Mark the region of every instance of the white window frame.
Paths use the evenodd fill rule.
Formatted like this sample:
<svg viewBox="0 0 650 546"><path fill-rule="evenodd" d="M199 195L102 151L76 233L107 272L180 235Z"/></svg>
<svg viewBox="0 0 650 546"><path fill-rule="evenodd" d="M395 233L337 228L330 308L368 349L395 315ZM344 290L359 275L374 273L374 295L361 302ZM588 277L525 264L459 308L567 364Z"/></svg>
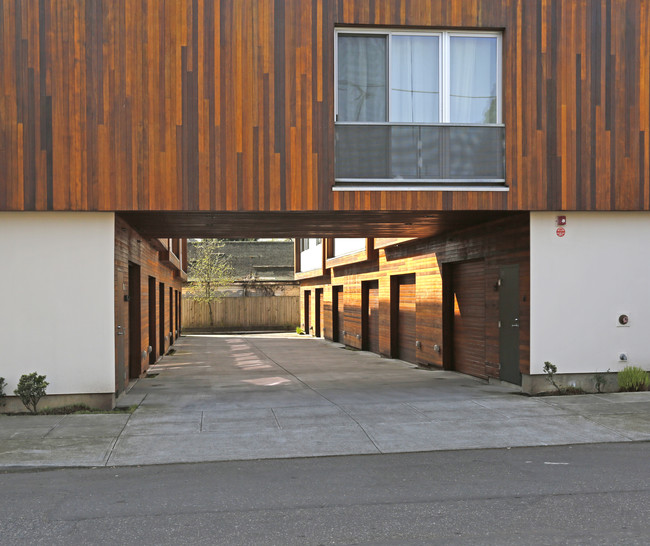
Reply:
<svg viewBox="0 0 650 546"><path fill-rule="evenodd" d="M334 120L338 123L338 48L339 36L344 34L357 35L379 35L387 37L387 61L386 72L387 76L386 111L387 121L381 123L391 123L390 100L390 64L392 56L392 36L424 36L439 37L439 88L440 92L439 111L440 124L450 124L450 49L451 37L493 37L497 38L496 65L496 95L497 99L496 122L492 124L469 124L473 125L502 125L502 64L502 32L496 31L454 31L432 30L401 30L361 28L343 28L335 29L334 54Z"/></svg>

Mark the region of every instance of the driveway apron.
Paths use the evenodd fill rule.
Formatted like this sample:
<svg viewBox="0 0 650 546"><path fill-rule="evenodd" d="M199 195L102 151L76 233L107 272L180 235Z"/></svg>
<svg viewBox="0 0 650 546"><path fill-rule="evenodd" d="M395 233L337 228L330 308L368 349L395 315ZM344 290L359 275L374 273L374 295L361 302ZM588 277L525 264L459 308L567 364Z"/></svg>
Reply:
<svg viewBox="0 0 650 546"><path fill-rule="evenodd" d="M494 384L450 371L420 369L413 364L343 347L335 343L290 333L266 334L183 336L173 347L173 351L158 362L119 401L120 405L139 404L133 415L100 415L53 417L0 417L0 466L69 466L128 465L403 452L648 440L650 436L650 393L593 395L536 398L522 397L517 386Z"/></svg>

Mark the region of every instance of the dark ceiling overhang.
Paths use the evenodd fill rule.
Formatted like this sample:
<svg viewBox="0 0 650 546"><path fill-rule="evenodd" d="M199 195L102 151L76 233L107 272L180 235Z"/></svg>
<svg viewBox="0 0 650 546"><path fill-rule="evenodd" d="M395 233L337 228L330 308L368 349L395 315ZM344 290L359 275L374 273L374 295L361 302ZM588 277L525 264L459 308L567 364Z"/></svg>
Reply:
<svg viewBox="0 0 650 546"><path fill-rule="evenodd" d="M494 211L322 211L288 212L179 212L173 211L157 212L122 212L117 214L144 236L159 238L167 237L178 238L211 238L287 237L292 238L325 237L428 237L458 230L521 213Z"/></svg>

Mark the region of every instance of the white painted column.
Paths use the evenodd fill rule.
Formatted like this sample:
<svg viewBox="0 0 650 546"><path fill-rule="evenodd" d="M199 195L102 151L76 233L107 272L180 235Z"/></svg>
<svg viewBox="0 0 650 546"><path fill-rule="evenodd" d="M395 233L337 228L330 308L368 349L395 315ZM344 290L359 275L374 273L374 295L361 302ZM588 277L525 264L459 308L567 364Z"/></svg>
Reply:
<svg viewBox="0 0 650 546"><path fill-rule="evenodd" d="M549 361L557 366L559 374L619 371L628 363L650 370L650 212L532 212L530 216L531 238L531 374L541 374L544 362ZM566 216L566 225L558 232L556 218L561 215ZM629 315L628 325L618 324L619 315ZM620 353L627 353L628 362L619 360Z"/></svg>

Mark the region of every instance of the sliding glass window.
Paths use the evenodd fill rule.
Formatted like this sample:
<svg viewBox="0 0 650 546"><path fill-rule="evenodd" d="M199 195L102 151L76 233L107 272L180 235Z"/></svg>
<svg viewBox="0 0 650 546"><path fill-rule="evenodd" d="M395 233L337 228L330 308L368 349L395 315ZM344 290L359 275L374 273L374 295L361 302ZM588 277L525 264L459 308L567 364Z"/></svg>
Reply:
<svg viewBox="0 0 650 546"><path fill-rule="evenodd" d="M392 184L421 186L445 184L503 185L505 181L504 162L504 129L501 123L501 34L492 32L412 32L346 29L337 31L336 48L336 189L347 186Z"/></svg>

